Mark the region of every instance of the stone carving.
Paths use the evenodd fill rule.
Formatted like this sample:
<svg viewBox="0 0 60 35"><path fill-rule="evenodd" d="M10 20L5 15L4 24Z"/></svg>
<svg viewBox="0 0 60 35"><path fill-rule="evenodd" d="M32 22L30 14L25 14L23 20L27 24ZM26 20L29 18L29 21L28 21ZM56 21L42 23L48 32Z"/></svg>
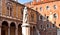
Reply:
<svg viewBox="0 0 60 35"><path fill-rule="evenodd" d="M28 14L27 7L25 7L23 13L23 23L27 23L28 21Z"/></svg>

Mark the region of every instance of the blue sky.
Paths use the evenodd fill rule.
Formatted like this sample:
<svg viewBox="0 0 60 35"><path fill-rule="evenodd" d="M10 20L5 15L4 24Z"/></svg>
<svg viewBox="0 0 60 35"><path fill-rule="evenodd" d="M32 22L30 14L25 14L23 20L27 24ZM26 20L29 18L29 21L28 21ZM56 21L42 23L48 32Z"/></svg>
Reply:
<svg viewBox="0 0 60 35"><path fill-rule="evenodd" d="M24 3L32 1L33 0L18 0L18 2L23 4Z"/></svg>

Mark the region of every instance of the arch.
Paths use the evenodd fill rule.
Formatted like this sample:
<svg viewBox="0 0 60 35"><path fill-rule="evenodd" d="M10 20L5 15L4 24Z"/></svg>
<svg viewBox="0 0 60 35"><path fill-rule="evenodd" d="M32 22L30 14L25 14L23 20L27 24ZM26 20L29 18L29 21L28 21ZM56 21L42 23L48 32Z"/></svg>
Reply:
<svg viewBox="0 0 60 35"><path fill-rule="evenodd" d="M15 35L16 26L14 22L11 22L10 27L10 35Z"/></svg>
<svg viewBox="0 0 60 35"><path fill-rule="evenodd" d="M2 24L3 25L4 25L8 26L8 22L7 21L3 21Z"/></svg>
<svg viewBox="0 0 60 35"><path fill-rule="evenodd" d="M18 27L21 27L22 24L19 24Z"/></svg>
<svg viewBox="0 0 60 35"><path fill-rule="evenodd" d="M18 27L18 35L22 35L22 29L21 25L23 24L19 24Z"/></svg>
<svg viewBox="0 0 60 35"><path fill-rule="evenodd" d="M11 22L10 26L15 26L16 27L15 23L13 22Z"/></svg>
<svg viewBox="0 0 60 35"><path fill-rule="evenodd" d="M35 26L33 26L33 35L38 35L37 30Z"/></svg>
<svg viewBox="0 0 60 35"><path fill-rule="evenodd" d="M1 34L2 35L8 35L8 22L7 21L3 21L2 23Z"/></svg>

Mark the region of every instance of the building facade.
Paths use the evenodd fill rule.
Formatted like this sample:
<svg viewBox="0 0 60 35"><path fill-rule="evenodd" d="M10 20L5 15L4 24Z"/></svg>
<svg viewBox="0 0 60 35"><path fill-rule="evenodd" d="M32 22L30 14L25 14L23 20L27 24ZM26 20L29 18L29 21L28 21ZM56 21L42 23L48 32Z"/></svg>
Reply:
<svg viewBox="0 0 60 35"><path fill-rule="evenodd" d="M30 27L29 31L30 29L30 35L60 35L60 11L59 13L60 9L59 11L60 6L59 2L60 4L60 1L58 0L34 0L31 2L23 4L25 5L18 3L18 0L0 0L0 35L24 35L22 33L22 29L21 25L23 24L23 15L24 7L27 7L28 15L28 20ZM27 25L26 27L28 27Z"/></svg>
<svg viewBox="0 0 60 35"><path fill-rule="evenodd" d="M38 12L37 20L38 18L37 23L37 27L39 30L41 35L60 35L59 33L60 33L59 29L60 31L60 9L59 11L60 7L60 0L33 0L32 2L26 3L25 2L25 6L29 7L29 8L33 9Z"/></svg>
<svg viewBox="0 0 60 35"><path fill-rule="evenodd" d="M0 35L22 35L22 27L21 26L23 22L23 14L24 8L25 6L21 4L14 0L0 0ZM36 27L37 21L37 15L35 14L37 14L35 10L28 8L27 7L28 13L28 19L30 26L30 35L33 35L34 29L35 25Z"/></svg>

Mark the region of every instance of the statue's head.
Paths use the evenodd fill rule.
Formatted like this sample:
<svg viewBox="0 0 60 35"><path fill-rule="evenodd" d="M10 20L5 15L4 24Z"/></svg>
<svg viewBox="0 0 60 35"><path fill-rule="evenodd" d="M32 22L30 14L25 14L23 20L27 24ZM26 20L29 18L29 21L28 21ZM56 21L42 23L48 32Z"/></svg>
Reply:
<svg viewBox="0 0 60 35"><path fill-rule="evenodd" d="M24 14L27 14L27 7L24 7Z"/></svg>
<svg viewBox="0 0 60 35"><path fill-rule="evenodd" d="M23 8L26 10L27 8L28 7Z"/></svg>

